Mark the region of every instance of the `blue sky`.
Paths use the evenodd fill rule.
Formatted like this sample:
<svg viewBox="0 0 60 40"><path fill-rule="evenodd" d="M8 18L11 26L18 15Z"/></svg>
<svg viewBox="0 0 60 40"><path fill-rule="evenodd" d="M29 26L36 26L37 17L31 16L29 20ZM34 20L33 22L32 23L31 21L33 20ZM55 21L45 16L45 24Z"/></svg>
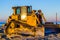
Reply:
<svg viewBox="0 0 60 40"><path fill-rule="evenodd" d="M51 21L55 22L56 13L57 11L58 17L58 21L60 21L60 0L0 0L0 21L4 21L7 20L8 16L10 16L13 12L12 7L15 6L23 6L27 5L30 6L31 4L32 8L33 9L37 10L41 9L44 14L45 17L47 21Z"/></svg>

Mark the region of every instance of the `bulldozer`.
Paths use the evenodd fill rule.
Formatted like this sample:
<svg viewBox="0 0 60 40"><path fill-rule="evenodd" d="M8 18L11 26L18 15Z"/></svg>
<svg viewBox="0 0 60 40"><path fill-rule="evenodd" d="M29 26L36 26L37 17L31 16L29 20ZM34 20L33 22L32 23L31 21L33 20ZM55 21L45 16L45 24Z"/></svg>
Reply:
<svg viewBox="0 0 60 40"><path fill-rule="evenodd" d="M38 20L42 18L39 18L40 17L36 15L36 11L37 10L32 10L32 6L14 6L16 7L12 7L13 11L14 11L12 15L10 16L9 17L5 25L4 26L5 30L4 28L4 33L9 37L16 36L16 35L29 36L44 36L44 27L41 22L43 21L41 20L42 21ZM38 12L39 14L37 15L40 15L41 14L41 10L38 10L37 14ZM42 13L41 17L44 15ZM44 19L45 19L45 18L44 17Z"/></svg>

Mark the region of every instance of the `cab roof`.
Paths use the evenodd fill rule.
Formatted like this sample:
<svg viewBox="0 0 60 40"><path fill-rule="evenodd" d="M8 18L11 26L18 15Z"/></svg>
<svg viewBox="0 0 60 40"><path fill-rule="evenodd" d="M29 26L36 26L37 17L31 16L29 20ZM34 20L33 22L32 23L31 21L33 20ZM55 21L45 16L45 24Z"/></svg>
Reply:
<svg viewBox="0 0 60 40"><path fill-rule="evenodd" d="M12 9L16 8L25 7L33 7L31 6L14 6L16 7L12 7Z"/></svg>

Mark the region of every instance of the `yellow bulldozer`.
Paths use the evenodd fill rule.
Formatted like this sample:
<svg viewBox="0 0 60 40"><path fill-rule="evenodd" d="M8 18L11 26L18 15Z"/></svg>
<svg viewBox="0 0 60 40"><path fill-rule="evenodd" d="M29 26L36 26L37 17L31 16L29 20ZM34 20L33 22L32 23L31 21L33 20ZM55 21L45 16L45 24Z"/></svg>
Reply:
<svg viewBox="0 0 60 40"><path fill-rule="evenodd" d="M9 37L11 37L17 35L30 36L44 36L44 26L43 26L41 17L43 17L45 21L46 21L41 11L42 10L38 10L36 13L36 10L32 10L32 6L15 6L17 7L12 7L13 11L14 11L12 15L10 16L9 17L5 25L4 26L5 30L4 28L4 33ZM37 14L38 12L38 16ZM40 14L40 18L39 16Z"/></svg>

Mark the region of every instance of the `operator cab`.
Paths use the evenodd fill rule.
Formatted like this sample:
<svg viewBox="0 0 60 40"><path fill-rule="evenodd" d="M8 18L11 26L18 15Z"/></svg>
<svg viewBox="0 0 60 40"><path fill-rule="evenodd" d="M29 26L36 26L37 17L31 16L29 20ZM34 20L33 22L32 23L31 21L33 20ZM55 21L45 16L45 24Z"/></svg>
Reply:
<svg viewBox="0 0 60 40"><path fill-rule="evenodd" d="M19 7L12 7L13 11L14 9L14 14L18 14L16 15L23 14L23 13L30 14L32 11L32 6L19 6L21 7L17 6Z"/></svg>
<svg viewBox="0 0 60 40"><path fill-rule="evenodd" d="M14 11L14 15L18 15L20 20L26 21L27 20L27 16L30 15L31 15L32 10L32 6L19 6L21 7L17 6L19 7L12 7L12 8Z"/></svg>

